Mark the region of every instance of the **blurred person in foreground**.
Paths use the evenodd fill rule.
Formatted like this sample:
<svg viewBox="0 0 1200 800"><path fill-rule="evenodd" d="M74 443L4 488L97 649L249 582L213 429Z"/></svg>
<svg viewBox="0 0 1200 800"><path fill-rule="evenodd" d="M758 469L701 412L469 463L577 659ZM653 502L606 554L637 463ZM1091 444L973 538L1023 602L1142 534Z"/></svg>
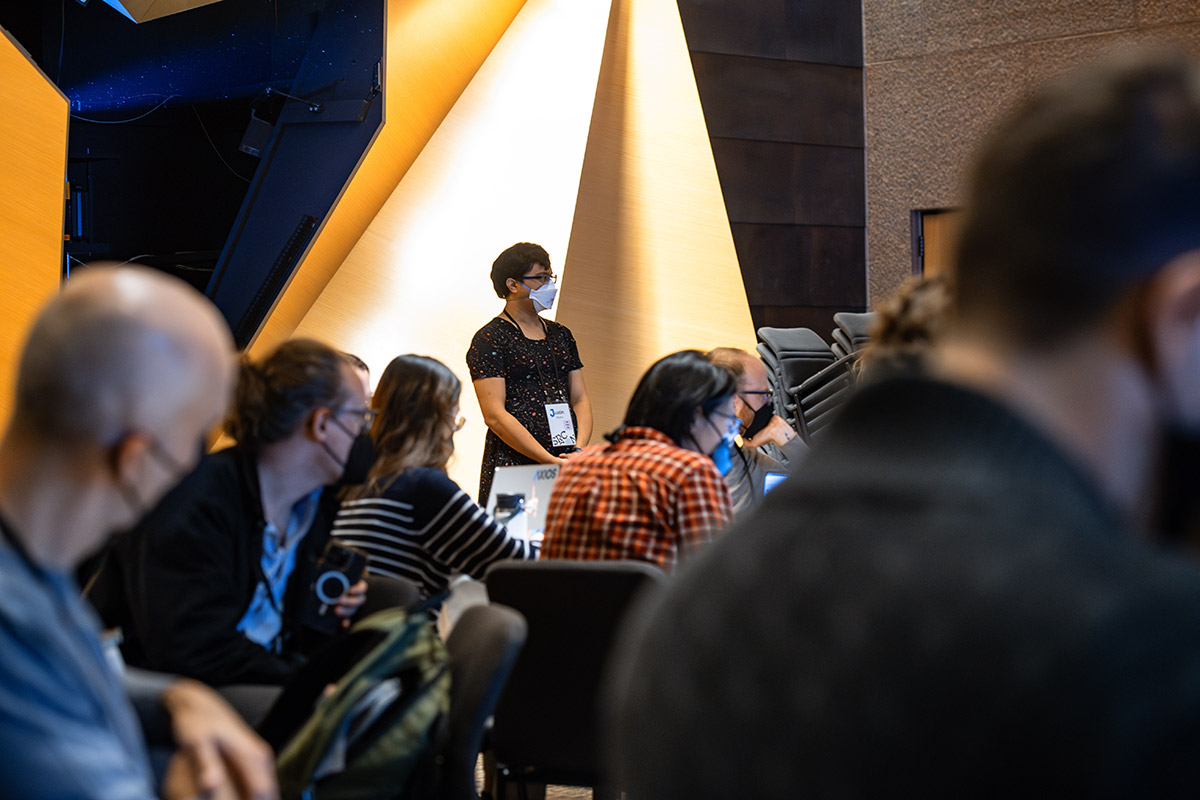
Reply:
<svg viewBox="0 0 1200 800"><path fill-rule="evenodd" d="M854 367L860 377L871 379L922 368L927 351L944 335L950 310L951 292L948 278L942 274L909 280L878 308L868 341Z"/></svg>
<svg viewBox="0 0 1200 800"><path fill-rule="evenodd" d="M742 515L758 504L765 495L768 475L785 476L801 459L808 448L796 431L783 419L774 413L774 404L766 367L757 356L736 348L716 348L705 355L709 361L730 371L736 381L735 412L741 423L740 437L732 444L730 469L723 475L730 492L735 514Z"/></svg>
<svg viewBox="0 0 1200 800"><path fill-rule="evenodd" d="M42 312L29 335L20 361L13 414L0 446L0 727L0 798L150 798L156 795L143 734L119 678L102 652L95 615L81 602L72 575L76 564L99 547L109 532L135 523L196 461L204 435L223 416L234 380L233 340L216 310L187 284L142 269L93 267L80 273ZM212 691L193 681L144 674L125 678L146 717L166 715L178 750L168 765L163 797L277 797L271 751Z"/></svg>
<svg viewBox="0 0 1200 800"><path fill-rule="evenodd" d="M447 466L454 451L453 437L465 422L460 413L461 383L451 370L434 358L412 354L395 357L383 373L371 404L377 414L371 432L379 455L364 485L350 488L332 528L337 540L368 552L370 573L413 581L426 598L446 590L454 574L463 573L481 580L488 566L500 559L536 557L536 552L529 542L510 536L504 527L479 506L446 474Z"/></svg>
<svg viewBox="0 0 1200 800"><path fill-rule="evenodd" d="M734 411L735 382L728 371L709 362L700 351L686 350L661 358L643 375L629 403L623 425L607 437L611 443L589 447L562 466L550 497L542 557L584 560L643 560L671 571L683 558L692 557L716 535L731 516L730 498L720 470L729 466L731 444L741 423Z"/></svg>
<svg viewBox="0 0 1200 800"><path fill-rule="evenodd" d="M619 663L609 738L622 787L638 798L920 797L1194 797L1200 785L1200 574L1193 562L1150 541L1165 475L1183 467L1161 460L1170 438L1200 431L1200 66L1175 50L1125 53L1051 83L1032 94L988 135L970 178L949 329L926 357L926 374L874 382L857 393L796 473L668 589L637 624Z"/></svg>

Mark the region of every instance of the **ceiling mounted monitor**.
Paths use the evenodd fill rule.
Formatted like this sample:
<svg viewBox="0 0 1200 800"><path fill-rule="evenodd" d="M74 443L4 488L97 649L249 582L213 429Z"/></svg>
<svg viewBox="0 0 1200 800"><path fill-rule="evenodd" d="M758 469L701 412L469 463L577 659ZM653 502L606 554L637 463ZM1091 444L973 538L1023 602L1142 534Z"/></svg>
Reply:
<svg viewBox="0 0 1200 800"><path fill-rule="evenodd" d="M136 23L144 22L213 3L220 0L103 0L108 4Z"/></svg>

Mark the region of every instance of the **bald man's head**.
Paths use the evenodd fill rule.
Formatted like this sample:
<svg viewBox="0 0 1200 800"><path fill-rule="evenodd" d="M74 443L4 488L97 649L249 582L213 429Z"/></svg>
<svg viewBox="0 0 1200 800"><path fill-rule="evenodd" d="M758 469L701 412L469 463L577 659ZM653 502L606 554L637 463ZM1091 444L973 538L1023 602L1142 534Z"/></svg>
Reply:
<svg viewBox="0 0 1200 800"><path fill-rule="evenodd" d="M180 425L202 426L221 414L228 403L234 373L233 344L228 328L211 303L184 282L144 268L93 267L79 273L43 311L33 326L20 360L12 426L47 443L108 445L134 429L159 435ZM198 429L190 434L196 438L205 431Z"/></svg>
<svg viewBox="0 0 1200 800"><path fill-rule="evenodd" d="M746 426L750 426L756 412L768 402L770 389L766 367L758 357L744 350L727 347L719 347L708 352L705 357L712 363L729 371L737 383L737 394L735 404L735 412Z"/></svg>

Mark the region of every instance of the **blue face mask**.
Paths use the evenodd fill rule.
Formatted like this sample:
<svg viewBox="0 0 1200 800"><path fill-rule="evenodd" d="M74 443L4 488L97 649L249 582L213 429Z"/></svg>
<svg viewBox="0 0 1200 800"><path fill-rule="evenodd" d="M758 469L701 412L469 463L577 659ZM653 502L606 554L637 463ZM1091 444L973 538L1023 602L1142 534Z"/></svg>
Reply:
<svg viewBox="0 0 1200 800"><path fill-rule="evenodd" d="M723 438L710 455L715 466L722 476L726 475L732 470L731 443L727 440Z"/></svg>
<svg viewBox="0 0 1200 800"><path fill-rule="evenodd" d="M741 424L737 417L731 417L724 433L706 416L705 418L717 433L722 436L721 440L709 455L720 474L724 476L728 474L733 466L731 453L733 444Z"/></svg>

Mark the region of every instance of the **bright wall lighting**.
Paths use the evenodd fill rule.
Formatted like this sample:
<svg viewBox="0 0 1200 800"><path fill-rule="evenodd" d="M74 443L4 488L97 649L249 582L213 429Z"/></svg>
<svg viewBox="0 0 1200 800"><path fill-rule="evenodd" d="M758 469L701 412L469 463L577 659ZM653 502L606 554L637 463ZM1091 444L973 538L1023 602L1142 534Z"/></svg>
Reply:
<svg viewBox="0 0 1200 800"><path fill-rule="evenodd" d="M618 426L638 379L652 362L669 352L687 348L740 347L753 351L755 341L753 326L676 0L615 0L569 247L559 320L571 328L579 342L595 413L597 436Z"/></svg>
<svg viewBox="0 0 1200 800"><path fill-rule="evenodd" d="M4 153L0 160L0 251L5 255L0 264L0 321L0 426L4 425L10 412L17 360L29 327L42 305L58 290L62 271L64 180L66 172L69 101L37 67L17 43L0 28L0 116L0 142L4 142Z"/></svg>
<svg viewBox="0 0 1200 800"><path fill-rule="evenodd" d="M476 494L484 430L464 360L472 334L503 307L487 279L491 263L500 251L516 241L535 241L545 246L560 273L569 238L609 10L610 0L529 0L294 333L322 339L365 358L375 380L393 356L409 352L431 355L446 363L463 381L462 409L470 424L456 436L457 456L451 466L451 476L471 495Z"/></svg>

